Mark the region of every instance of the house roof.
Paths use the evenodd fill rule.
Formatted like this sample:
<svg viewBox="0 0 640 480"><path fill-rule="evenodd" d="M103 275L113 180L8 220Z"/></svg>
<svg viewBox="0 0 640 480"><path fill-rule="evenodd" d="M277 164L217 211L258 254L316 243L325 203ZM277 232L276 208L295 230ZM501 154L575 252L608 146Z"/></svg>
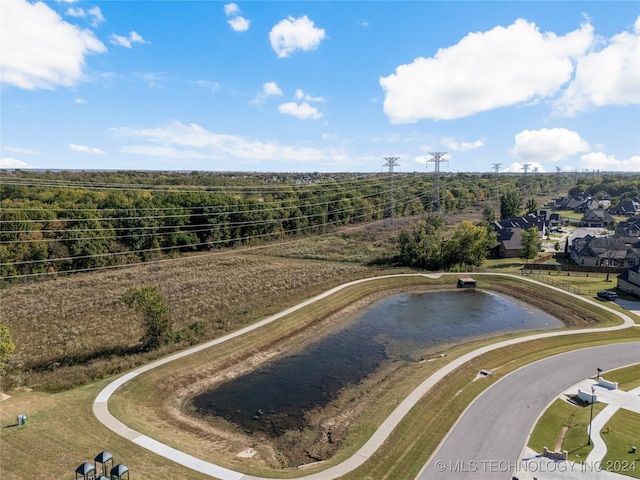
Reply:
<svg viewBox="0 0 640 480"><path fill-rule="evenodd" d="M597 237L590 235L583 237L574 239L571 247L575 255L579 257L591 257L603 259L625 259L628 248L622 240L616 237Z"/></svg>
<svg viewBox="0 0 640 480"><path fill-rule="evenodd" d="M514 229L522 229L527 230L531 228L537 228L538 230L542 230L546 223L546 214L539 215L534 213L531 213L521 217L510 217L503 219L494 222L494 231L499 232L503 230Z"/></svg>
<svg viewBox="0 0 640 480"><path fill-rule="evenodd" d="M632 214L640 212L640 203L635 199L631 200L627 199L628 200L623 200L611 211L621 214L628 214L632 215Z"/></svg>
<svg viewBox="0 0 640 480"><path fill-rule="evenodd" d="M586 212L582 218L581 222L589 221L591 222L600 220L606 223L610 222L614 220L612 216L604 209L593 209Z"/></svg>

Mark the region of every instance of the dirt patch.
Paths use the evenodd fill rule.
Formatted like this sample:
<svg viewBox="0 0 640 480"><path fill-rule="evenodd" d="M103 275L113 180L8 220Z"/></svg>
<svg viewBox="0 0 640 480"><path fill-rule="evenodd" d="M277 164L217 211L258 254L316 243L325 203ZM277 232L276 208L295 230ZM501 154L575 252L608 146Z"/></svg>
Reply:
<svg viewBox="0 0 640 480"><path fill-rule="evenodd" d="M559 435L554 448L554 452L559 452L561 451L564 440L569 428L568 426L563 426L563 427Z"/></svg>

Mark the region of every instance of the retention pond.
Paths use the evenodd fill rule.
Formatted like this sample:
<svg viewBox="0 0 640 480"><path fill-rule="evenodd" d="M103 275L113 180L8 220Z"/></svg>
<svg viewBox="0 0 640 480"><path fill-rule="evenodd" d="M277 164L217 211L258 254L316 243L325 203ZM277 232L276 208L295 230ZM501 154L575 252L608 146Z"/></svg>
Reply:
<svg viewBox="0 0 640 480"><path fill-rule="evenodd" d="M203 392L192 398L190 407L199 415L221 417L250 433L260 432L271 437L277 437L290 430L306 428L305 413L313 409L327 405L348 385L356 384L375 372L385 362L420 361L425 352L437 350L441 346L459 343L481 337L493 336L509 332L558 328L564 325L555 317L506 297L477 290L458 290L430 293L410 293L395 295L373 305L362 314L346 323L342 329L316 341L294 355L279 358L256 370Z"/></svg>

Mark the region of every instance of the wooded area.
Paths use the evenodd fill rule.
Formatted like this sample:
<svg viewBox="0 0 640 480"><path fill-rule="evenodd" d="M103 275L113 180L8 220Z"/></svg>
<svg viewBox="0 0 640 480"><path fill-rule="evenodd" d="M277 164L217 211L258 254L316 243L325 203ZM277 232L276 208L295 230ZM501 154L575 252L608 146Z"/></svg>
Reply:
<svg viewBox="0 0 640 480"><path fill-rule="evenodd" d="M51 171L2 171L0 177L0 282L45 278L65 273L117 267L179 255L183 253L258 244L281 238L319 234L336 227L396 217L411 216L433 211L437 189L440 199L440 211L454 213L490 200L494 201L506 192L516 190L526 196L550 196L576 186L576 176L568 174L517 175L513 174L441 174L434 190L434 175L427 173L394 174L312 174L133 172ZM606 181L607 186L622 182L619 177L587 178L579 185L594 186L593 180ZM639 182L636 177L634 184L637 194Z"/></svg>

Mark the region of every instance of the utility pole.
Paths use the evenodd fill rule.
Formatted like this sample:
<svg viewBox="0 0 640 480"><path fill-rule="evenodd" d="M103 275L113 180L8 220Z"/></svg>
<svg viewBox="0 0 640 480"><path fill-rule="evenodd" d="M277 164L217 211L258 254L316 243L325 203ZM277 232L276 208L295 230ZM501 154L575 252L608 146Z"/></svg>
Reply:
<svg viewBox="0 0 640 480"><path fill-rule="evenodd" d="M394 196L393 173L393 168L400 165L396 162L400 157L382 157L386 162L383 166L389 167L390 181L390 188L388 197L387 202L387 207L384 214L385 218L391 218L392 225L395 225L395 205Z"/></svg>
<svg viewBox="0 0 640 480"><path fill-rule="evenodd" d="M432 152L428 153L433 156L427 163L435 163L434 180L434 184L433 205L434 211L438 214L442 214L441 207L441 202L439 188L439 181L440 163L449 161L442 157L448 152Z"/></svg>

